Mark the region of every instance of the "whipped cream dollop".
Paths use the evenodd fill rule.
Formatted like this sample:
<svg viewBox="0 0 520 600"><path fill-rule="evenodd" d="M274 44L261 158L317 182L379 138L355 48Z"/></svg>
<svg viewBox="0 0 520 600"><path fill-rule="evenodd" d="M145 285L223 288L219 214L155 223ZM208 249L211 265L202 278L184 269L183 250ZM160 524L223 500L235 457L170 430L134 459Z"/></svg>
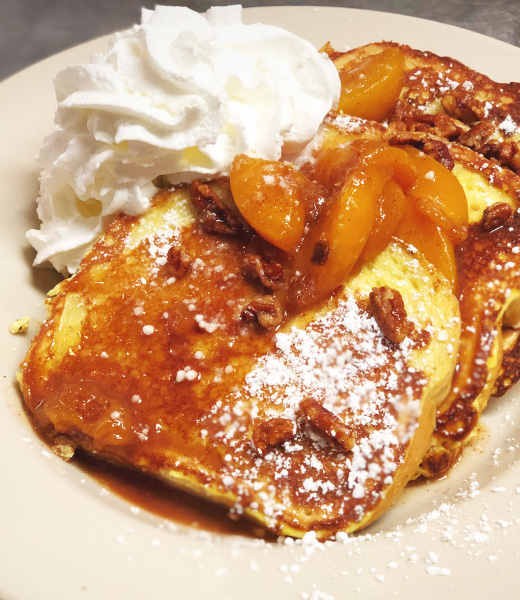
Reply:
<svg viewBox="0 0 520 600"><path fill-rule="evenodd" d="M309 42L281 28L262 24L243 24L240 6L214 7L203 15L183 7L158 6L154 11L143 9L141 24L113 36L106 54L93 56L90 63L66 68L57 75L54 82L58 105L55 121L59 128L45 139L39 158L42 167L38 207L41 229L27 232L27 238L37 251L35 264L51 264L61 272L75 273L83 256L114 217L121 212L136 216L145 211L157 190L153 182L160 175L172 184L229 173L233 159L239 152L274 161L297 153L314 137L326 113L339 101L340 85L337 70L327 56L318 52Z"/></svg>

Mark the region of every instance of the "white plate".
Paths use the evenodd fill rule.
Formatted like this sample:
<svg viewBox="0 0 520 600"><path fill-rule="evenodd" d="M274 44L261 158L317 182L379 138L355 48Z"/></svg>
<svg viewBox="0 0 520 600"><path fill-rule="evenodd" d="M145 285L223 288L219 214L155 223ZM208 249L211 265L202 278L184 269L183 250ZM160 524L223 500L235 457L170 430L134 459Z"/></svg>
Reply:
<svg viewBox="0 0 520 600"><path fill-rule="evenodd" d="M58 278L51 272L31 269L32 252L25 241L24 230L35 225L34 202L37 195L37 169L34 159L44 135L51 131L54 110L53 75L64 66L85 59L103 47L105 40L97 40L50 58L0 84L0 186L3 217L0 223L1 313L0 344L0 599L5 600L36 600L209 598L213 600L391 598L460 598L515 597L519 584L520 484L520 421L519 390L500 400L493 400L484 417L484 432L447 479L410 486L393 509L361 536L353 536L349 545L291 546L197 532L182 526L177 528L149 512L137 512L128 502L107 491L75 468L50 455L32 430L23 411L14 380L15 371L42 316L44 293ZM283 7L246 10L247 21L261 20L286 27L320 45L329 40L337 49L383 39L393 40L454 57L502 81L520 80L520 49L468 31L408 17L340 8ZM13 319L26 315L34 317L28 337L11 337L6 328Z"/></svg>

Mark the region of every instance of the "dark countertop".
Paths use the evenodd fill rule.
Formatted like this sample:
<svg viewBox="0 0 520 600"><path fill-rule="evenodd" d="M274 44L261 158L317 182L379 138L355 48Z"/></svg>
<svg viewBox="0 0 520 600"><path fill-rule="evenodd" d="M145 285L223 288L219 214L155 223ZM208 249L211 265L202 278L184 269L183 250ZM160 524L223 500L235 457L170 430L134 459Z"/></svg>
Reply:
<svg viewBox="0 0 520 600"><path fill-rule="evenodd" d="M144 6L151 8L162 1L146 0L0 0L0 80L48 56L91 39L119 30L127 28L140 20L140 8ZM243 6L284 5L344 6L405 14L459 26L520 46L520 0L441 0L426 2L415 0L354 0L350 2L310 0L254 2L243 0ZM170 2L163 0L162 4L182 4L198 11L204 11L212 5L227 5L233 1L193 0L189 2Z"/></svg>

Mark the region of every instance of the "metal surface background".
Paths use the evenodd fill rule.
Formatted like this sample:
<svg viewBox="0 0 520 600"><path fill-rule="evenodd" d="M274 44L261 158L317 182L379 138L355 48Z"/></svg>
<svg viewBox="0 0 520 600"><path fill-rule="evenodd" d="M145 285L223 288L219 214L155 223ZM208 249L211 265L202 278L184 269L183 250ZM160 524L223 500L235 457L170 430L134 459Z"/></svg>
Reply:
<svg viewBox="0 0 520 600"><path fill-rule="evenodd" d="M86 41L130 26L140 20L140 7L153 8L157 3L170 4L181 4L201 12L213 5L226 5L234 1L200 0L181 2L162 0L0 0L0 80L48 56ZM243 0L242 6L288 5L341 6L391 12L429 19L470 29L520 47L520 0L439 0L426 2L417 0L353 0L349 2L329 0L293 0L264 2Z"/></svg>

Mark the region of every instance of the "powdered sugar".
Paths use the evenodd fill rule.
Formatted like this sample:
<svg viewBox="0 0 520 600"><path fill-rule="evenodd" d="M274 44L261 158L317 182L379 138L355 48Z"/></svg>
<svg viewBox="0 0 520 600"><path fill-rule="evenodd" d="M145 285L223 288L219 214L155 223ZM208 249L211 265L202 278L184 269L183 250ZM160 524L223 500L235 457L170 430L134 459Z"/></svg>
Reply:
<svg viewBox="0 0 520 600"><path fill-rule="evenodd" d="M409 342L391 350L372 316L361 309L353 297L339 301L337 308L312 322L304 329L293 327L290 331L277 334L275 338L276 352L260 359L256 368L246 376L247 393L263 406L269 405L264 417L280 415L289 419L297 419L300 402L307 397L312 397L340 418L358 433L358 441L348 456L342 456L341 467L345 474L348 492L355 501L365 499L370 505L379 498L380 490L392 483L394 473L401 463L402 452L416 429L419 406L416 377L405 366L411 351ZM327 493L337 487L322 474L322 464L312 455L305 463L312 474L305 478L300 492L310 499L316 498L316 492ZM358 519L362 519L366 509L363 503L353 507ZM279 455L281 469L284 461L290 461L290 447L285 445L285 460ZM323 447L324 439L314 433L313 440L317 448ZM367 496L367 489L371 489L370 501Z"/></svg>

